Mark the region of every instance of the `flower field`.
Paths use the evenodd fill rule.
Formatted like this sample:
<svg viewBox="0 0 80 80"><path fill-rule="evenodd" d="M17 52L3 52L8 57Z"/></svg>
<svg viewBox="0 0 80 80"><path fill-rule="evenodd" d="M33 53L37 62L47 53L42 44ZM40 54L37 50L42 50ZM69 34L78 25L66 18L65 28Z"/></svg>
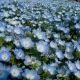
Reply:
<svg viewBox="0 0 80 80"><path fill-rule="evenodd" d="M80 80L80 4L79 2L75 2L64 0L0 0L0 80Z"/></svg>

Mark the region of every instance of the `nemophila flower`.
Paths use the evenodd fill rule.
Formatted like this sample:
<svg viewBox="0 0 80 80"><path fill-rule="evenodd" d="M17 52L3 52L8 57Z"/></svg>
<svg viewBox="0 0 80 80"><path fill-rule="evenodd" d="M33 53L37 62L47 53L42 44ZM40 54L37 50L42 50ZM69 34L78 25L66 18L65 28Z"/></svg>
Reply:
<svg viewBox="0 0 80 80"><path fill-rule="evenodd" d="M23 29L25 32L26 33L31 31L31 28L28 26L24 27Z"/></svg>
<svg viewBox="0 0 80 80"><path fill-rule="evenodd" d="M17 48L13 50L15 55L16 55L16 59L24 59L24 55L25 57L23 50L21 49L17 49Z"/></svg>
<svg viewBox="0 0 80 80"><path fill-rule="evenodd" d="M2 65L4 64L0 64L0 80L8 80L9 73L7 69L8 68Z"/></svg>
<svg viewBox="0 0 80 80"><path fill-rule="evenodd" d="M78 23L76 23L74 27L77 29L80 29L80 24Z"/></svg>
<svg viewBox="0 0 80 80"><path fill-rule="evenodd" d="M10 25L7 25L6 31L9 32L13 32L14 27Z"/></svg>
<svg viewBox="0 0 80 80"><path fill-rule="evenodd" d="M78 78L80 78L80 71L78 71L73 74Z"/></svg>
<svg viewBox="0 0 80 80"><path fill-rule="evenodd" d="M59 39L58 41L59 45L65 46L65 41L63 41Z"/></svg>
<svg viewBox="0 0 80 80"><path fill-rule="evenodd" d="M5 37L5 33L1 32L3 33L0 33L0 37L4 37L3 38Z"/></svg>
<svg viewBox="0 0 80 80"><path fill-rule="evenodd" d="M23 73L23 76L28 79L31 80L40 80L40 76L36 73L38 72L34 70L25 69Z"/></svg>
<svg viewBox="0 0 80 80"><path fill-rule="evenodd" d="M17 47L20 47L21 46L20 41L15 39L13 42Z"/></svg>
<svg viewBox="0 0 80 80"><path fill-rule="evenodd" d="M60 35L56 33L53 33L53 35L55 39L59 39L60 37Z"/></svg>
<svg viewBox="0 0 80 80"><path fill-rule="evenodd" d="M12 41L13 37L11 36L6 36L5 39L6 42L8 42Z"/></svg>
<svg viewBox="0 0 80 80"><path fill-rule="evenodd" d="M14 27L14 33L20 35L18 34L23 34L24 33L22 28L20 27Z"/></svg>
<svg viewBox="0 0 80 80"><path fill-rule="evenodd" d="M65 51L69 53L70 53L74 50L70 48L72 47L66 47Z"/></svg>
<svg viewBox="0 0 80 80"><path fill-rule="evenodd" d="M10 70L10 73L12 77L16 78L20 78L21 76L22 69L17 67L16 65L13 65Z"/></svg>
<svg viewBox="0 0 80 80"><path fill-rule="evenodd" d="M48 65L47 64L44 64L43 63L42 68L46 73L48 70Z"/></svg>
<svg viewBox="0 0 80 80"><path fill-rule="evenodd" d="M65 52L64 56L68 59L73 59L74 57L72 53L66 52Z"/></svg>
<svg viewBox="0 0 80 80"><path fill-rule="evenodd" d="M79 69L80 71L80 61L78 60L74 62L76 63L75 64L78 70Z"/></svg>
<svg viewBox="0 0 80 80"><path fill-rule="evenodd" d="M3 47L2 47L0 51L0 61L5 61L6 62L10 61L11 55L11 54L7 48Z"/></svg>
<svg viewBox="0 0 80 80"><path fill-rule="evenodd" d="M55 75L57 72L56 66L53 66L49 65L48 67L48 71L51 75Z"/></svg>
<svg viewBox="0 0 80 80"><path fill-rule="evenodd" d="M56 49L59 47L56 45L59 45L55 42L51 41L50 43L50 47Z"/></svg>
<svg viewBox="0 0 80 80"><path fill-rule="evenodd" d="M68 67L71 72L76 72L77 71L77 67L76 67L75 63L73 63L70 61L67 62Z"/></svg>
<svg viewBox="0 0 80 80"><path fill-rule="evenodd" d="M31 58L29 57L31 56L25 56L24 64L26 65L30 65L32 62Z"/></svg>
<svg viewBox="0 0 80 80"><path fill-rule="evenodd" d="M40 41L36 43L36 47L37 51L43 53L43 55L44 55L48 54L49 50L49 46L47 42L43 41Z"/></svg>
<svg viewBox="0 0 80 80"><path fill-rule="evenodd" d="M64 55L62 51L60 50L56 50L55 55L56 53L56 55L60 60L64 59Z"/></svg>
<svg viewBox="0 0 80 80"><path fill-rule="evenodd" d="M80 53L80 45L77 45L77 51L79 51Z"/></svg>
<svg viewBox="0 0 80 80"><path fill-rule="evenodd" d="M36 29L38 30L33 30L34 36L35 36L39 39L40 39L44 40L46 37L46 33L41 31L40 29Z"/></svg>
<svg viewBox="0 0 80 80"><path fill-rule="evenodd" d="M34 45L34 43L31 38L27 37L28 38L24 38L20 40L21 46L25 48L25 49L29 49L33 47Z"/></svg>
<svg viewBox="0 0 80 80"><path fill-rule="evenodd" d="M0 22L0 31L2 32L6 31L5 23L4 22Z"/></svg>

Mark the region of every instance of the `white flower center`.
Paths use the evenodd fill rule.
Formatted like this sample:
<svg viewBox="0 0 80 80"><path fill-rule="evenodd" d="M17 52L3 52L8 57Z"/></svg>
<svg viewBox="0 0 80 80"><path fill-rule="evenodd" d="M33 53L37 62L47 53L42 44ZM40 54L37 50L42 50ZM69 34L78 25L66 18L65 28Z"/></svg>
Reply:
<svg viewBox="0 0 80 80"><path fill-rule="evenodd" d="M3 61L4 59L4 61L8 59L8 55L7 54L3 54L1 57Z"/></svg>
<svg viewBox="0 0 80 80"><path fill-rule="evenodd" d="M19 76L20 72L18 71L20 70L14 69L11 70L11 74L14 78L15 77Z"/></svg>

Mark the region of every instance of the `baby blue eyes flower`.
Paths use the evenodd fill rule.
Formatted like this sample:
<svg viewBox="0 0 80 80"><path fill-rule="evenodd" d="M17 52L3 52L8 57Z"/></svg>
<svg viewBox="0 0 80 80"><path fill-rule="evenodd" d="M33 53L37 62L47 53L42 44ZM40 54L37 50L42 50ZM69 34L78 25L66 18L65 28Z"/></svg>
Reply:
<svg viewBox="0 0 80 80"><path fill-rule="evenodd" d="M21 46L25 48L25 49L29 49L33 47L34 46L34 42L30 39L32 38L26 37L28 38L24 38L20 40Z"/></svg>
<svg viewBox="0 0 80 80"><path fill-rule="evenodd" d="M80 71L80 61L78 59L75 63L75 64L78 70L79 69Z"/></svg>
<svg viewBox="0 0 80 80"><path fill-rule="evenodd" d="M65 52L64 56L68 59L73 59L74 57L72 53Z"/></svg>
<svg viewBox="0 0 80 80"><path fill-rule="evenodd" d="M15 27L14 29L14 33L19 35L24 33L22 28L20 27Z"/></svg>
<svg viewBox="0 0 80 80"><path fill-rule="evenodd" d="M22 69L17 67L18 66L13 65L10 70L10 73L12 77L17 78L21 77L21 75Z"/></svg>
<svg viewBox="0 0 80 80"><path fill-rule="evenodd" d="M43 53L43 55L46 54L48 54L49 50L49 46L47 42L43 41L40 41L36 43L36 47L37 51Z"/></svg>
<svg viewBox="0 0 80 80"><path fill-rule="evenodd" d="M76 72L77 70L76 65L70 61L67 62L68 67L71 72Z"/></svg>
<svg viewBox="0 0 80 80"><path fill-rule="evenodd" d="M34 36L35 36L39 39L40 39L44 40L46 37L46 33L45 32L41 32L38 28L37 30L33 30Z"/></svg>
<svg viewBox="0 0 80 80"><path fill-rule="evenodd" d="M25 57L23 50L21 49L14 49L14 54L16 55L16 59L24 59L24 55Z"/></svg>
<svg viewBox="0 0 80 80"><path fill-rule="evenodd" d="M0 23L0 31L3 32L6 30L5 23L1 22Z"/></svg>
<svg viewBox="0 0 80 80"><path fill-rule="evenodd" d="M48 66L48 71L51 75L55 75L57 70L56 67L52 66Z"/></svg>
<svg viewBox="0 0 80 80"><path fill-rule="evenodd" d="M17 47L20 47L21 46L20 41L15 39L13 42Z"/></svg>
<svg viewBox="0 0 80 80"><path fill-rule="evenodd" d="M0 54L0 61L5 61L6 62L10 61L11 54L8 49L7 49L3 47L2 49L1 47Z"/></svg>
<svg viewBox="0 0 80 80"><path fill-rule="evenodd" d="M26 69L25 70L22 75L23 75L23 77L27 78L25 79L34 80L40 80L40 76L36 73L38 72L34 70L30 70Z"/></svg>
<svg viewBox="0 0 80 80"><path fill-rule="evenodd" d="M73 74L78 78L80 78L80 71L78 71Z"/></svg>
<svg viewBox="0 0 80 80"><path fill-rule="evenodd" d="M64 59L64 55L62 51L60 50L56 50L55 55L56 53L56 55L60 60Z"/></svg>
<svg viewBox="0 0 80 80"><path fill-rule="evenodd" d="M32 59L28 56L25 56L25 59L24 64L26 65L30 65L32 63Z"/></svg>
<svg viewBox="0 0 80 80"><path fill-rule="evenodd" d="M78 23L74 26L76 29L80 29L80 24Z"/></svg>
<svg viewBox="0 0 80 80"><path fill-rule="evenodd" d="M51 48L56 48L54 49L58 48L57 43L52 41L51 40L50 45Z"/></svg>
<svg viewBox="0 0 80 80"><path fill-rule="evenodd" d="M6 42L8 42L12 41L13 37L11 36L6 36L5 39Z"/></svg>
<svg viewBox="0 0 80 80"><path fill-rule="evenodd" d="M8 80L9 73L6 67L1 64L0 65L0 80Z"/></svg>

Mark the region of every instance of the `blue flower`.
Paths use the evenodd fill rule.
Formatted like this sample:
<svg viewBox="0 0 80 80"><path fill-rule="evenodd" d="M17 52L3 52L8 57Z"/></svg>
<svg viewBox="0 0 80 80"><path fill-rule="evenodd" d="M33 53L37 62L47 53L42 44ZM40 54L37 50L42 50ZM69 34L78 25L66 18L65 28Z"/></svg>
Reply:
<svg viewBox="0 0 80 80"><path fill-rule="evenodd" d="M14 29L14 33L19 35L24 33L22 27L15 27Z"/></svg>
<svg viewBox="0 0 80 80"><path fill-rule="evenodd" d="M20 41L16 39L12 42L18 47L21 47L20 42Z"/></svg>
<svg viewBox="0 0 80 80"><path fill-rule="evenodd" d="M47 42L43 41L40 41L36 43L36 45L37 51L43 53L43 55L48 54L49 50L49 46Z"/></svg>
<svg viewBox="0 0 80 80"><path fill-rule="evenodd" d="M80 29L80 24L78 23L76 23L74 27L77 29Z"/></svg>
<svg viewBox="0 0 80 80"><path fill-rule="evenodd" d="M46 33L41 31L40 29L36 29L38 30L33 30L34 36L38 38L38 39L45 40L46 38Z"/></svg>
<svg viewBox="0 0 80 80"><path fill-rule="evenodd" d="M21 46L25 48L25 49L29 49L33 47L34 45L33 40L32 42L31 38L27 37L28 38L24 38L20 40Z"/></svg>
<svg viewBox="0 0 80 80"><path fill-rule="evenodd" d="M64 59L64 55L62 51L60 50L56 50L55 55L56 53L56 55L60 60Z"/></svg>
<svg viewBox="0 0 80 80"><path fill-rule="evenodd" d="M6 62L10 61L11 55L11 54L8 49L7 49L4 47L2 47L0 51L0 61L5 61Z"/></svg>
<svg viewBox="0 0 80 80"><path fill-rule="evenodd" d="M0 23L0 31L2 32L6 31L5 23L1 22Z"/></svg>
<svg viewBox="0 0 80 80"><path fill-rule="evenodd" d="M79 69L80 71L80 61L78 59L75 63L75 64L78 70Z"/></svg>
<svg viewBox="0 0 80 80"><path fill-rule="evenodd" d="M30 65L32 62L32 58L31 60L30 56L25 56L24 64L26 65Z"/></svg>
<svg viewBox="0 0 80 80"><path fill-rule="evenodd" d="M80 79L80 71L78 71L74 73L75 76Z"/></svg>
<svg viewBox="0 0 80 80"><path fill-rule="evenodd" d="M51 75L55 75L57 72L56 66L53 66L49 65L48 67L48 71Z"/></svg>
<svg viewBox="0 0 80 80"><path fill-rule="evenodd" d="M51 41L50 43L50 47L53 48L57 49L58 47L56 42Z"/></svg>
<svg viewBox="0 0 80 80"><path fill-rule="evenodd" d="M38 72L34 70L31 70L25 69L24 73L22 74L23 76L24 77L30 80L40 80L40 76L36 73Z"/></svg>
<svg viewBox="0 0 80 80"><path fill-rule="evenodd" d="M6 36L5 39L6 42L8 42L12 41L13 37L11 36Z"/></svg>
<svg viewBox="0 0 80 80"><path fill-rule="evenodd" d="M6 67L1 64L0 65L0 80L7 80L9 75L9 71L7 69L7 67Z"/></svg>
<svg viewBox="0 0 80 80"><path fill-rule="evenodd" d="M10 70L10 72L11 76L16 78L20 78L21 76L22 69L17 67L16 65L13 65Z"/></svg>
<svg viewBox="0 0 80 80"><path fill-rule="evenodd" d="M10 25L7 25L7 30L6 28L7 32L13 32L14 27Z"/></svg>
<svg viewBox="0 0 80 80"><path fill-rule="evenodd" d="M14 54L16 55L16 59L24 59L24 55L25 57L23 50L21 49L14 49Z"/></svg>
<svg viewBox="0 0 80 80"><path fill-rule="evenodd" d="M72 53L66 52L65 52L64 56L68 59L73 59L74 57Z"/></svg>
<svg viewBox="0 0 80 80"><path fill-rule="evenodd" d="M70 61L66 62L70 71L72 72L76 72L77 70L76 65Z"/></svg>

